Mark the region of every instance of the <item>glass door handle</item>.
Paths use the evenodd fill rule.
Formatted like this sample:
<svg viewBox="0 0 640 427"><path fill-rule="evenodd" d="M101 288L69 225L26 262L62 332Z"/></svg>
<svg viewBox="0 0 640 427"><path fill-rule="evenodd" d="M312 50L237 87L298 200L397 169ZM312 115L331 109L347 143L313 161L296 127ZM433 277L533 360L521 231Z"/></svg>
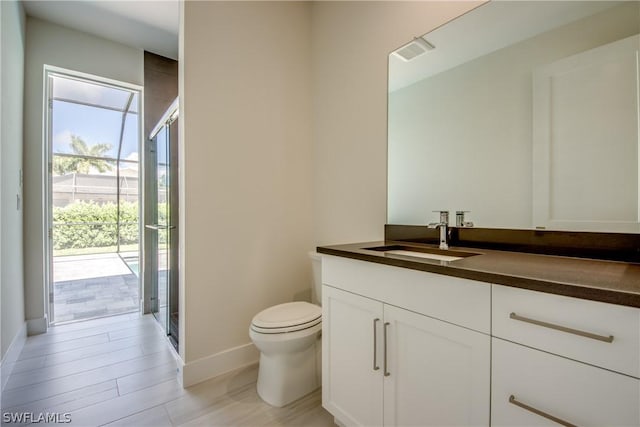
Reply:
<svg viewBox="0 0 640 427"><path fill-rule="evenodd" d="M177 226L167 225L152 224L149 224L145 225L145 228L156 230L160 230L175 229L176 227Z"/></svg>

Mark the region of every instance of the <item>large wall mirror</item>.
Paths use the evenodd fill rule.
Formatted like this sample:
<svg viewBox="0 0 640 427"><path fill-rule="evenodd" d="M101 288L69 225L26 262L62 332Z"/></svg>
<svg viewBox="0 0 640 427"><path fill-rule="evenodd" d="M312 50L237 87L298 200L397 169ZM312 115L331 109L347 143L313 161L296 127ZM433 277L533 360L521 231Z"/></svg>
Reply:
<svg viewBox="0 0 640 427"><path fill-rule="evenodd" d="M471 211L466 217L480 227L640 233L639 160L639 101L640 1L491 1L429 33L413 40L389 55L388 158L388 224L422 225L439 219L436 210Z"/></svg>

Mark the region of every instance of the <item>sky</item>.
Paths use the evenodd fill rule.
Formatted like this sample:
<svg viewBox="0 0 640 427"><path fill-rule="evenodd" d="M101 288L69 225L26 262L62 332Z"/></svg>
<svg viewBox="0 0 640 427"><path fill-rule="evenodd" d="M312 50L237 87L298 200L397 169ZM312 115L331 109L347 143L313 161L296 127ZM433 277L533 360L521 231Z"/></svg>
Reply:
<svg viewBox="0 0 640 427"><path fill-rule="evenodd" d="M110 143L111 149L104 155L116 158L120 136L122 117L122 112L57 100L54 100L53 106L52 121L53 153L73 153L70 144L72 135L80 136L89 146L102 143ZM125 105L130 92L113 88L57 77L53 81L54 98L72 99L81 102L111 106L121 108ZM138 160L138 144L139 136L138 113L127 113L124 130L121 159ZM136 107L140 95L135 94L132 104Z"/></svg>

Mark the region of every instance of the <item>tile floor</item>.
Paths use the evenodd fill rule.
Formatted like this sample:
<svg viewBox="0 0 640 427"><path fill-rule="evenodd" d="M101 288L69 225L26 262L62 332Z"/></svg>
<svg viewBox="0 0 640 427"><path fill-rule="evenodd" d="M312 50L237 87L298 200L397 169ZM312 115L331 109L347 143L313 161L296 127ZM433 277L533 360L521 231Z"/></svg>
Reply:
<svg viewBox="0 0 640 427"><path fill-rule="evenodd" d="M121 426L334 426L333 419L321 406L321 394L319 390L283 408L274 408L262 402L256 394L257 365L246 367L185 389L177 383L174 356L163 334L152 315L141 316L129 314L51 327L47 334L29 337L2 394L2 411L4 420L5 414L32 413L36 416L41 413L69 414L70 424L54 424L76 427L109 425ZM33 425L49 425L44 422Z"/></svg>
<svg viewBox="0 0 640 427"><path fill-rule="evenodd" d="M116 253L108 254L58 257L54 257L54 290L53 321L57 323L134 312L139 309L139 290L138 279Z"/></svg>

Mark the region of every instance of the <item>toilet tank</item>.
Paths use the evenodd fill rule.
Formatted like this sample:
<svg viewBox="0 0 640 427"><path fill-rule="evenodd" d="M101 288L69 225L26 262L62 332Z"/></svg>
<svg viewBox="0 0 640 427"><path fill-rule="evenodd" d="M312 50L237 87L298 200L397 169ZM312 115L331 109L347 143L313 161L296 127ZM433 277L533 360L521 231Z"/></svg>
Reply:
<svg viewBox="0 0 640 427"><path fill-rule="evenodd" d="M312 265L312 277L313 281L312 286L312 303L319 305L321 305L322 298L321 295L322 284L321 275L321 263L322 259L321 255L314 251L310 251L309 255Z"/></svg>

